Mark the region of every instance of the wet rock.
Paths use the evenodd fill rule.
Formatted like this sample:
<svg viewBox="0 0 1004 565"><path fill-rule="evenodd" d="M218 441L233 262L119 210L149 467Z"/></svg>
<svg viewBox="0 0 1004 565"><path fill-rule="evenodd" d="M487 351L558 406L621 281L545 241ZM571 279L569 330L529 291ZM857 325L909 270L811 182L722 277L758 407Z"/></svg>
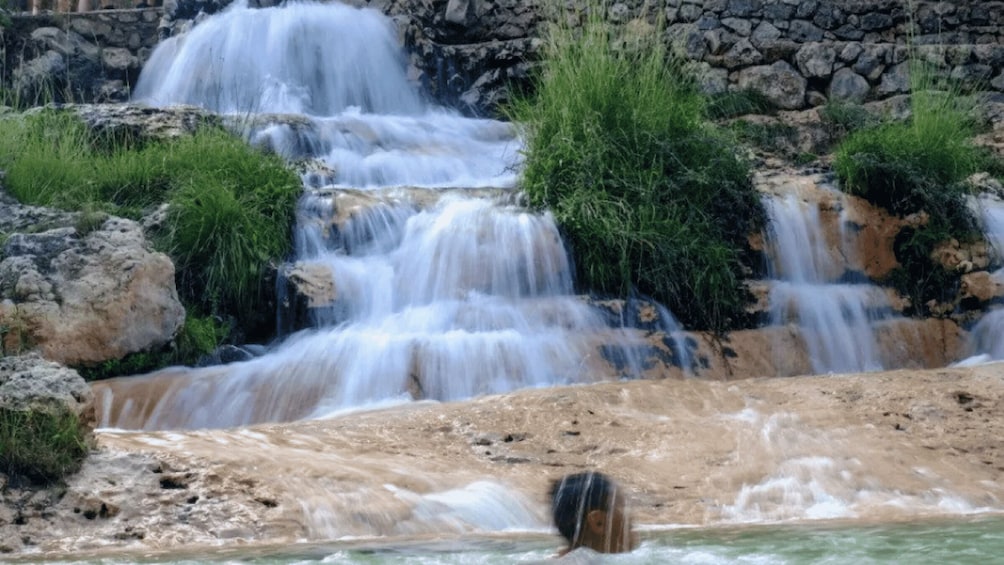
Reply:
<svg viewBox="0 0 1004 565"><path fill-rule="evenodd" d="M1004 298L1004 281L1000 277L996 277L986 271L977 271L962 275L960 283L959 298L964 303L967 301L975 301L976 306L983 305L993 300Z"/></svg>

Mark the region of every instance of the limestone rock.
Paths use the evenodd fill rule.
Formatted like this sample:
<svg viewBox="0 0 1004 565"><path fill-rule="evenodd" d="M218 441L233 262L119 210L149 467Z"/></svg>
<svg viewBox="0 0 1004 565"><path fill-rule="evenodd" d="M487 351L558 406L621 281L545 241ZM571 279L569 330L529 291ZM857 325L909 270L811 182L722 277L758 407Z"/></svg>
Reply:
<svg viewBox="0 0 1004 565"><path fill-rule="evenodd" d="M201 126L221 123L221 117L212 115L203 109L191 106L174 106L167 108L154 108L136 104L85 104L68 106L84 121L88 128L95 132L146 139L170 139L192 134Z"/></svg>
<svg viewBox="0 0 1004 565"><path fill-rule="evenodd" d="M886 95L909 92L909 62L902 62L889 69L882 75L881 82L876 91L881 95Z"/></svg>
<svg viewBox="0 0 1004 565"><path fill-rule="evenodd" d="M987 271L977 271L962 275L959 294L960 300L972 299L980 304L984 304L992 300L997 299L1004 298L1004 280L1000 277L996 277Z"/></svg>
<svg viewBox="0 0 1004 565"><path fill-rule="evenodd" d="M179 302L174 282L174 266L166 255L151 251L138 223L118 218L108 218L98 230L83 236L73 227L59 227L35 233L13 233L3 247L0 268L0 320L10 329L4 337L5 351L37 346L46 358L68 364L94 364L163 345L172 339L184 321L184 309ZM30 217L30 212L14 212L0 217L21 218ZM8 202L2 208L19 206Z"/></svg>
<svg viewBox="0 0 1004 565"><path fill-rule="evenodd" d="M807 82L790 64L784 61L778 61L772 65L751 67L740 71L738 79L738 85L740 89L751 89L763 95L775 105L785 109L796 109L802 107L804 102Z"/></svg>
<svg viewBox="0 0 1004 565"><path fill-rule="evenodd" d="M64 409L78 416L82 425L91 431L95 424L95 411L93 394L90 387L76 371L56 363L44 360L38 354L32 353L27 355L0 357L0 409L22 412L31 411L58 414Z"/></svg>

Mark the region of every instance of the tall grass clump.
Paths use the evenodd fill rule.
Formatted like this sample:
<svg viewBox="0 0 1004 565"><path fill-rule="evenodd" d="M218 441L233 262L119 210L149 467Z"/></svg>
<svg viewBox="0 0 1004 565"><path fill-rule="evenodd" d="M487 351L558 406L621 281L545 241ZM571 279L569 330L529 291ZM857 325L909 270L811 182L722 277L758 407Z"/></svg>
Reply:
<svg viewBox="0 0 1004 565"><path fill-rule="evenodd" d="M139 219L164 202L169 203L167 221L153 240L157 248L169 254L176 265L178 288L183 301L199 315L234 321L245 328L270 326L274 309L268 302L266 276L270 262L279 261L290 251L295 202L303 189L296 174L278 156L260 152L219 127L205 125L194 134L171 140L152 140L92 131L73 113L46 109L4 119L0 127L0 169L6 170L5 188L21 202L75 211L84 210L94 218L98 212Z"/></svg>
<svg viewBox="0 0 1004 565"><path fill-rule="evenodd" d="M844 191L857 195L898 215L907 215L923 211L929 217L925 226L906 230L896 240L895 251L903 269L893 275L893 283L913 298L915 305L923 304L949 289L951 276L929 258L934 246L951 238L967 240L979 237L977 225L966 203L969 188L964 179L987 166L987 153L972 143L978 127L975 112L975 98L965 94L957 84L939 77L931 66L915 60L911 64L911 117L903 122L885 122L852 132L837 149L834 167Z"/></svg>
<svg viewBox="0 0 1004 565"><path fill-rule="evenodd" d="M763 212L750 180L748 163L741 158L731 138L721 133L707 118L707 103L692 79L683 72L681 62L668 53L661 39L661 27L624 37L602 17L604 7L593 4L582 25L569 25L566 15L558 15L548 31L543 59L531 95L516 98L509 115L525 128L526 150L522 186L533 206L551 209L575 258L578 284L590 291L625 294L638 291L666 303L688 327L726 329L740 317L747 297L741 290L741 253L747 236L763 223Z"/></svg>
<svg viewBox="0 0 1004 565"><path fill-rule="evenodd" d="M54 482L79 469L88 451L86 431L75 414L65 409L52 413L44 411L21 411L2 408L0 412L0 472L16 480L25 479L31 482L45 484Z"/></svg>
<svg viewBox="0 0 1004 565"><path fill-rule="evenodd" d="M930 210L930 205L944 202L947 196L960 196L963 190L961 181L978 170L984 161L984 153L972 143L977 125L974 109L974 99L963 94L955 84L937 78L930 66L915 61L911 66L911 116L906 122L888 122L853 132L838 148L834 167L845 191L859 195L898 214L908 214L922 210L937 214L940 210Z"/></svg>

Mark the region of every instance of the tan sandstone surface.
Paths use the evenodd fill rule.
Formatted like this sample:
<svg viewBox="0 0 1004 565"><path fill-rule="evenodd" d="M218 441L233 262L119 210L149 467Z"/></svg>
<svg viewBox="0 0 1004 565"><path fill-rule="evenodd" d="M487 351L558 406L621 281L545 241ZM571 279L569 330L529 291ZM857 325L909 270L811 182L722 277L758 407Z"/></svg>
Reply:
<svg viewBox="0 0 1004 565"><path fill-rule="evenodd" d="M330 540L345 536L460 535L478 527L465 520L448 493L459 493L493 519L511 510L522 527L546 527L546 489L550 480L581 469L602 469L620 480L629 489L639 524L711 524L815 518L881 520L1004 509L1004 362L969 368L729 381L699 379L619 382L517 392L456 403L419 403L342 415L325 420L190 432L98 431L99 448L58 501L37 499L0 507L0 540L16 539L6 557L120 550L145 552L209 546Z"/></svg>

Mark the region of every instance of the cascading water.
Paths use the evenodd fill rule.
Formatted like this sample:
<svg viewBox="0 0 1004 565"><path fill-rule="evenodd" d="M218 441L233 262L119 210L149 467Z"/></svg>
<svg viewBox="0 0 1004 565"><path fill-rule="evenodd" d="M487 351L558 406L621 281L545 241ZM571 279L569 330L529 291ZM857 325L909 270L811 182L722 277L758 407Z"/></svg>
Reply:
<svg viewBox="0 0 1004 565"><path fill-rule="evenodd" d="M796 195L765 197L764 202L770 221L767 238L770 273L773 279L769 295L771 323L775 325L795 323L806 345L813 371L817 373L871 371L883 368L873 326L889 308L888 299L882 289L871 285L841 282L845 269L843 237L837 242L828 242L822 230L818 206L804 201Z"/></svg>
<svg viewBox="0 0 1004 565"><path fill-rule="evenodd" d="M125 379L97 386L103 426L154 428L218 427L323 416L337 410L411 398L450 400L526 387L588 382L620 375L603 363L601 351L623 344L629 373L637 369L630 330L608 327L601 315L573 293L570 265L552 217L521 209L513 189L519 165L520 140L511 126L497 121L468 119L442 109L427 107L406 79L392 29L378 12L332 4L291 4L281 8L251 9L237 5L159 46L140 80L136 96L152 104L189 103L217 111L243 113L237 122L250 139L290 158L314 157L323 163L303 176L308 190L301 202L296 232L297 264L330 273L333 301L312 311L315 329L294 334L268 355L248 362L201 370L175 370L142 379ZM258 112L298 114L294 116L264 116Z"/></svg>
<svg viewBox="0 0 1004 565"><path fill-rule="evenodd" d="M975 355L986 356L994 360L1004 360L1004 308L998 307L986 313L972 329L970 335L970 348ZM1004 200L984 194L976 202L986 238L992 247L998 261L1004 261ZM992 273L992 277L1001 284L1004 284L1004 267Z"/></svg>

